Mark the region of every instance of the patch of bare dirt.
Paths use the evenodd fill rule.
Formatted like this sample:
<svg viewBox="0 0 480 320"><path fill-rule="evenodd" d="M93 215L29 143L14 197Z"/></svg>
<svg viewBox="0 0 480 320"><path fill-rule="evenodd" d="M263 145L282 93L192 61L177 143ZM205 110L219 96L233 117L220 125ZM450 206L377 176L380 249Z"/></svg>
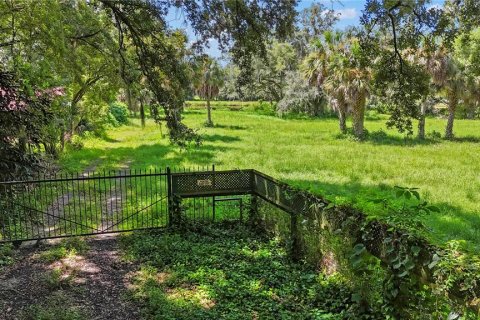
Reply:
<svg viewBox="0 0 480 320"><path fill-rule="evenodd" d="M67 257L52 263L45 262L40 259L41 252L50 248L52 244L44 244L39 247L22 248L17 251L17 262L0 272L0 320L26 319L33 305L40 305L53 295L67 295L70 305L63 307L78 310L88 319L140 319L139 307L127 298L128 292L128 274L135 271L135 266L122 261L115 236L98 236L87 240L90 249L84 254ZM58 278L51 278L56 269Z"/></svg>

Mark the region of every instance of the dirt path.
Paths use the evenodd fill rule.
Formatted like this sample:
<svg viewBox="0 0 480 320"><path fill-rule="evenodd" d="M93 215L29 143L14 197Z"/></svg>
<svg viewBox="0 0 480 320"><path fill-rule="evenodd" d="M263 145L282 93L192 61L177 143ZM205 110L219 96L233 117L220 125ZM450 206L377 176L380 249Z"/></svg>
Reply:
<svg viewBox="0 0 480 320"><path fill-rule="evenodd" d="M67 226L72 226L72 220L74 220L74 228L77 222L81 225L85 225L86 221L81 221L82 212L75 213L75 202L81 211L80 201L100 203L101 208L96 217L100 218L98 229L103 230L111 226L115 223L115 216L119 216L122 210L123 205L122 200L121 177L113 180L109 181L110 189L105 192L103 199L94 199L88 197L95 196L91 191L82 190L81 184L78 184L75 192L71 191L58 195L46 209L40 222L36 227L34 232L30 238L41 237L48 235L59 235L64 233ZM90 173L96 169L100 161L95 161L87 167L80 176L87 177ZM121 176L126 174L131 161L127 159L120 167ZM62 223L66 216L74 212L74 218L67 217L67 222ZM90 214L93 215L93 212L83 212L83 216ZM66 208L72 203L74 203L73 208ZM91 209L95 210L97 209L90 206Z"/></svg>
<svg viewBox="0 0 480 320"><path fill-rule="evenodd" d="M121 214L123 207L122 192L122 184L121 182L122 178L117 178L111 182L111 186L110 190L105 193L108 197L103 200L102 207L101 222L100 229L103 230L107 229L115 223L115 215ZM127 161L120 166L120 176L124 176L127 175L127 170L131 162L132 161Z"/></svg>
<svg viewBox="0 0 480 320"><path fill-rule="evenodd" d="M115 236L101 236L87 240L89 248L83 255L75 255L51 262L46 262L41 253L47 249L51 249L51 244L45 245L41 248L23 248L18 251L18 260L15 264L0 272L0 320L28 319L39 310L44 310L52 309L54 313L62 311L79 313L82 319L140 319L139 308L130 301L126 299L128 282L127 274L135 270L135 266L124 262L120 259L118 244ZM60 311L54 311L60 306Z"/></svg>
<svg viewBox="0 0 480 320"><path fill-rule="evenodd" d="M43 222L36 226L35 233L30 237L39 237L43 236L47 234L56 234L57 230L64 226L58 222L65 217L65 211L66 207L70 204L74 196L73 192L67 192L58 196L57 196L47 208L40 222ZM86 168L85 168L80 176L85 177L91 172L95 170L100 162L100 160L95 160Z"/></svg>

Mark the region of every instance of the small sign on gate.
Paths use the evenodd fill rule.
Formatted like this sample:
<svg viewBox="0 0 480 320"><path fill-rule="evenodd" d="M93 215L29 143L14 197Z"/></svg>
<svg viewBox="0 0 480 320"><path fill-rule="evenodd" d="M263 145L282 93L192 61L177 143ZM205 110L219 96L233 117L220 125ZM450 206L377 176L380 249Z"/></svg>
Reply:
<svg viewBox="0 0 480 320"><path fill-rule="evenodd" d="M197 186L205 187L208 186L212 186L212 181L209 179L199 179L201 180L197 180Z"/></svg>

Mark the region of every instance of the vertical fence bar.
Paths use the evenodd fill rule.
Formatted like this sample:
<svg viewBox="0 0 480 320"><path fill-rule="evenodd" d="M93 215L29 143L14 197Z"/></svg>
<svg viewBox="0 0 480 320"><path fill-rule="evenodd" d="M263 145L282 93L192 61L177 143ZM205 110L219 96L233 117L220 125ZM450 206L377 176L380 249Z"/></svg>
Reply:
<svg viewBox="0 0 480 320"><path fill-rule="evenodd" d="M134 206L133 208L134 200L133 196L134 194L133 189L134 187L133 182L133 178L131 177L132 173L132 171L133 170L129 169L129 176L131 176L127 179L129 179L130 199L130 203L132 207L131 208L131 212L135 212L136 208ZM133 219L132 215L129 219L130 228L133 229L134 227Z"/></svg>
<svg viewBox="0 0 480 320"><path fill-rule="evenodd" d="M32 238L35 237L34 224L34 219L31 219L30 223L31 235ZM31 197L32 195L29 189L28 192L28 207L29 205L31 212L32 210L32 201ZM31 185L27 185L27 188L30 189L31 187ZM39 214L36 212L34 212L35 217L37 215ZM1 191L0 193L1 195Z"/></svg>
<svg viewBox="0 0 480 320"><path fill-rule="evenodd" d="M152 180L152 170L150 167L148 171L149 173L147 184L147 197L150 201L150 206L147 211L148 212L147 217L147 227L149 228L153 227L153 223L154 213L156 209L156 204L154 201L154 196Z"/></svg>
<svg viewBox="0 0 480 320"><path fill-rule="evenodd" d="M89 210L90 226L93 230L94 218L94 212L92 209L92 204L93 200L91 194L91 185L92 183L90 179L87 183L88 191L88 196ZM91 172L89 170L87 173L87 178L91 178L90 177Z"/></svg>
<svg viewBox="0 0 480 320"><path fill-rule="evenodd" d="M145 180L146 182L146 177L145 175L146 171L145 169L143 176L142 173L142 169L140 169L140 178L139 176L140 184L140 198L141 208L145 207L144 206L143 201L144 197L143 190ZM144 226L144 215L146 210L139 210L138 214L140 218L140 228L143 228Z"/></svg>
<svg viewBox="0 0 480 320"><path fill-rule="evenodd" d="M168 213L168 220L169 218L168 225L171 226L172 226L173 211L172 186L172 180L171 182L172 176L170 167L167 167L166 169L167 177L166 175L167 183L167 193Z"/></svg>
<svg viewBox="0 0 480 320"><path fill-rule="evenodd" d="M216 209L216 205L215 196L212 196L212 219L213 223L215 221ZM213 175L212 179L213 181L212 185L214 189L215 187L215 166L213 163L212 168Z"/></svg>
<svg viewBox="0 0 480 320"><path fill-rule="evenodd" d="M119 186L119 190L117 190L117 198L119 198L120 203L120 207L116 209L118 210L119 219L117 222L117 229L122 231L127 229L124 226L125 213L124 208L125 207L123 198L124 188L122 180L123 180L123 175L122 170L119 170L119 176L118 180Z"/></svg>
<svg viewBox="0 0 480 320"><path fill-rule="evenodd" d="M94 218L93 216L92 214L92 220L93 218L95 219L95 221L94 225L96 230L100 229L98 228L98 221L99 223L98 216L97 197L96 182L95 175L95 171L92 171L92 175L93 179L92 181L93 187L93 206L95 213L94 212Z"/></svg>
<svg viewBox="0 0 480 320"><path fill-rule="evenodd" d="M135 168L134 170L134 183L135 189L134 193L135 197L135 202L133 202L137 204L136 208L137 212L138 212L138 191L137 176L137 172ZM136 213L138 214L135 214L135 227L133 228L138 228L139 222L138 218L139 214L140 213Z"/></svg>
<svg viewBox="0 0 480 320"><path fill-rule="evenodd" d="M49 184L50 190L50 197L49 204L47 204L47 211L50 207L51 208L51 212L50 213L53 217L53 230L54 236L57 236L58 231L57 226L58 219L56 218L59 214L60 208L58 201L59 201L58 197L58 193L54 195L53 191L54 187L54 185L52 181L51 180ZM55 202L57 202L57 204L55 207ZM56 197L56 199L53 198Z"/></svg>
<svg viewBox="0 0 480 320"><path fill-rule="evenodd" d="M108 188L109 188L108 192L108 196L107 205L110 204L110 209L109 211L107 206L107 228L113 227L113 206L112 187L112 178L111 171L109 170L107 171L108 177ZM108 224L110 220L111 217L111 225L109 226Z"/></svg>
<svg viewBox="0 0 480 320"><path fill-rule="evenodd" d="M43 203L43 207L44 205L47 213L48 214L43 214L47 216L47 222L48 236L51 237L52 237L51 232L51 217L48 211L48 204L46 204L47 200L48 202L48 197L47 182L46 184L47 179L45 173L43 176L43 183L42 181L44 191L43 195L44 199L43 200L45 203Z"/></svg>
<svg viewBox="0 0 480 320"><path fill-rule="evenodd" d="M72 191L73 207L74 217L75 229L75 233L72 235L77 235L78 233L78 227L81 222L81 213L79 214L79 218L77 215L77 210L75 192L75 184L74 175L72 172L71 177ZM80 222L79 221L78 223L78 218L80 219ZM78 193L78 190L77 191Z"/></svg>

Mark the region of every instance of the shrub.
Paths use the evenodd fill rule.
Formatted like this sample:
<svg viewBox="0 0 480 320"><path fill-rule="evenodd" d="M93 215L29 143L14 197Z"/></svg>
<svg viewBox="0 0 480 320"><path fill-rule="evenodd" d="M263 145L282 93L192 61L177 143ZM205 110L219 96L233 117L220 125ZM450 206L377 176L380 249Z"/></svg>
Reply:
<svg viewBox="0 0 480 320"><path fill-rule="evenodd" d="M112 113L108 112L106 116L105 122L109 125L113 126L114 127L119 127L120 125L120 124Z"/></svg>
<svg viewBox="0 0 480 320"><path fill-rule="evenodd" d="M308 82L304 79L302 75L295 72L287 74L287 78L286 82L290 84L286 89L283 99L279 101L277 111L281 115L290 113L299 114L303 114L309 116L318 116L328 114L327 105L323 95L319 89L308 84Z"/></svg>
<svg viewBox="0 0 480 320"><path fill-rule="evenodd" d="M272 116L276 114L276 103L272 103L261 101L258 102L258 103L254 105L254 111L259 114L266 115L270 115Z"/></svg>
<svg viewBox="0 0 480 320"><path fill-rule="evenodd" d="M0 245L0 269L2 265L7 265L13 262L13 253L14 253L13 249L13 245L9 243L4 244Z"/></svg>
<svg viewBox="0 0 480 320"><path fill-rule="evenodd" d="M114 102L116 103L112 103L109 107L109 112L115 119L117 123L117 126L120 125L128 124L128 109L126 105L122 103L118 102Z"/></svg>
<svg viewBox="0 0 480 320"><path fill-rule="evenodd" d="M84 144L81 137L77 135L74 135L68 143L68 146L73 150L81 150L84 146Z"/></svg>

